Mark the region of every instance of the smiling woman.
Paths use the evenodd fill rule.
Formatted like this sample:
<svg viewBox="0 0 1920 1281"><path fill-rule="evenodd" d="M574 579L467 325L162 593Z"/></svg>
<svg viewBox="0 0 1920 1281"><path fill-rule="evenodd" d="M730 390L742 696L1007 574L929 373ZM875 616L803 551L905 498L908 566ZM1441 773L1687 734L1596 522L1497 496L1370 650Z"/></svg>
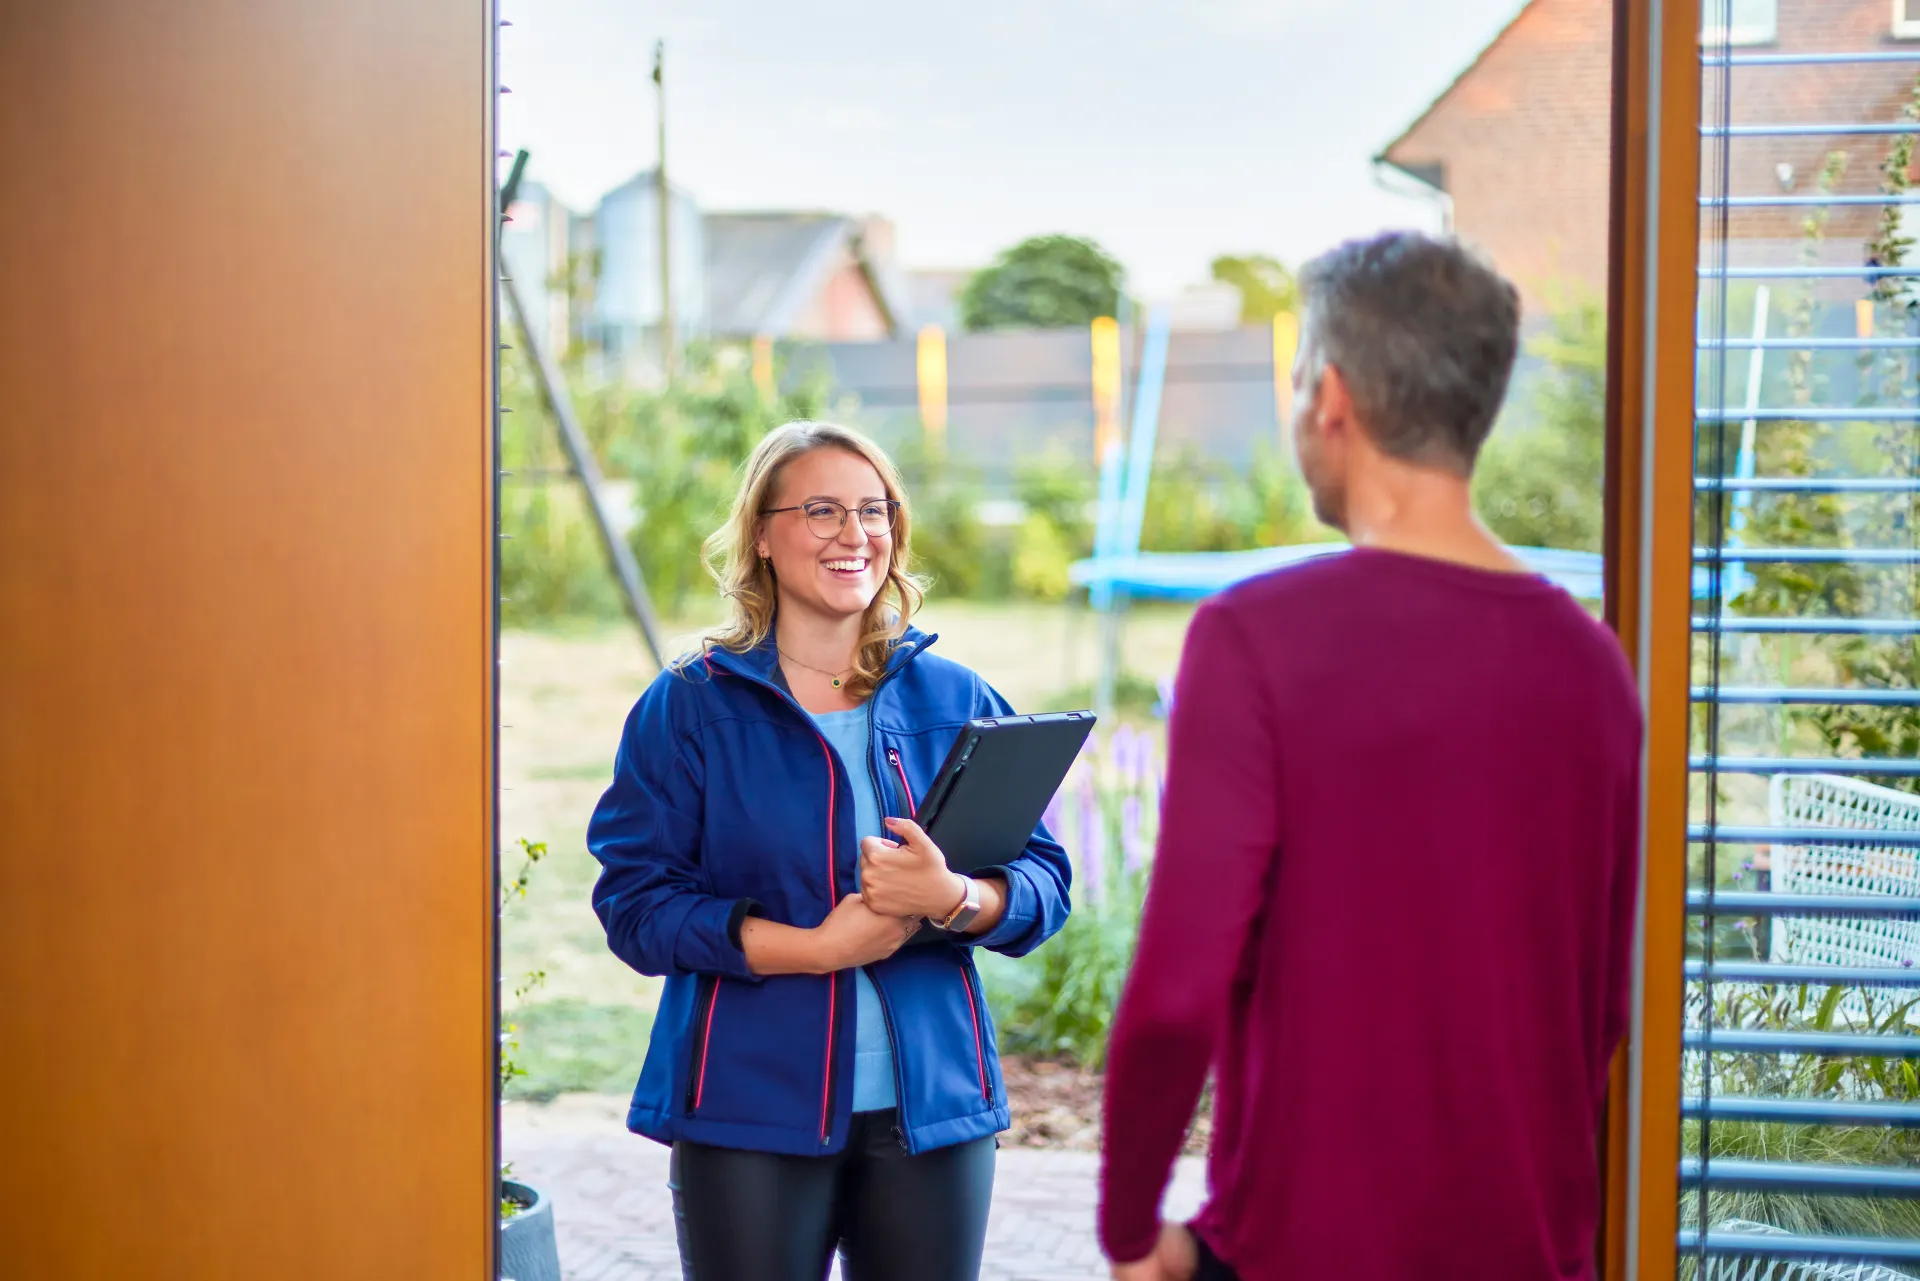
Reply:
<svg viewBox="0 0 1920 1281"><path fill-rule="evenodd" d="M779 608L786 609L788 630L823 624L841 636L824 638L822 646L792 638L779 648L783 657L817 676L824 670L806 659L842 660L824 674L852 700L871 694L891 649L922 602L922 587L909 571L911 523L898 470L881 450L859 433L830 424L795 421L767 435L751 457L727 522L706 543L733 615L710 639L717 647L743 653L760 646L773 633Z"/></svg>
<svg viewBox="0 0 1920 1281"><path fill-rule="evenodd" d="M613 952L638 971L667 978L628 1119L629 1129L673 1147L672 1186L687 1277L819 1278L837 1246L852 1278L975 1278L978 1274L993 1180L995 1136L1010 1120L973 948L1022 956L1056 933L1067 916L1070 862L1043 827L977 878L956 874L913 819L917 801L967 720L1012 710L968 668L925 653L935 639L909 626L922 595L910 572L910 508L893 463L863 435L836 426L802 421L775 429L753 453L727 523L708 543L732 617L695 652L658 678L629 715L610 785L589 824L588 846L604 868L592 896Z"/></svg>

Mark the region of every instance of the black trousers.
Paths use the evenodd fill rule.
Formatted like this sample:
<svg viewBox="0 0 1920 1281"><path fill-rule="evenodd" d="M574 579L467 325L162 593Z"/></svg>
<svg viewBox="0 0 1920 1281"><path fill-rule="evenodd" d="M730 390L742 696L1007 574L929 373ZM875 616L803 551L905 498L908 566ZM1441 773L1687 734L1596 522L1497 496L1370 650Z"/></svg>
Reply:
<svg viewBox="0 0 1920 1281"><path fill-rule="evenodd" d="M1197 1247L1199 1264L1193 1281L1239 1281L1238 1274L1215 1255L1205 1241L1200 1236L1189 1229Z"/></svg>
<svg viewBox="0 0 1920 1281"><path fill-rule="evenodd" d="M994 1174L996 1142L990 1137L910 1156L896 1131L896 1112L856 1113L849 1142L839 1155L807 1157L734 1150L683 1142L673 1145L670 1178L684 1281L823 1281L837 1245L845 1281L977 1281L982 1259Z"/></svg>

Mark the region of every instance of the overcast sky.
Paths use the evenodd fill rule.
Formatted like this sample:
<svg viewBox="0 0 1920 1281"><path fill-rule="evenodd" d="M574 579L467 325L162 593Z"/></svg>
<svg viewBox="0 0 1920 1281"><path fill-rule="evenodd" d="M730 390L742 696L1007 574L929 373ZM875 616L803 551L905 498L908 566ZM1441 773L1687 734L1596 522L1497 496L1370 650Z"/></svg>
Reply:
<svg viewBox="0 0 1920 1281"><path fill-rule="evenodd" d="M1520 0L1452 0L1433 6L1394 0L1105 0L503 0L502 69L502 146L531 149L530 173L579 211L654 159L656 121L649 72L654 40L667 41L669 173L707 209L814 208L887 215L898 226L900 258L910 267L973 267L1024 236L1058 230L1095 237L1127 265L1138 292L1152 296L1204 279L1216 253L1271 252L1292 263L1345 236L1389 226L1435 226L1432 204L1381 189L1369 160L1426 106L1520 7Z"/></svg>

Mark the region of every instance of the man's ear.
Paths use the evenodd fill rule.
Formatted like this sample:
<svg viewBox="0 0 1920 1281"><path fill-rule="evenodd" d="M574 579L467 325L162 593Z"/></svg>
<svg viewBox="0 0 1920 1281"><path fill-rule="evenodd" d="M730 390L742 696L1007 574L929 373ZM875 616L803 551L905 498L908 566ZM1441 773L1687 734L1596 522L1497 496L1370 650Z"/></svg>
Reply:
<svg viewBox="0 0 1920 1281"><path fill-rule="evenodd" d="M1317 426L1324 435L1342 437L1350 434L1354 424L1354 409L1352 399L1341 372L1336 366L1328 365L1322 368L1316 402L1318 421Z"/></svg>

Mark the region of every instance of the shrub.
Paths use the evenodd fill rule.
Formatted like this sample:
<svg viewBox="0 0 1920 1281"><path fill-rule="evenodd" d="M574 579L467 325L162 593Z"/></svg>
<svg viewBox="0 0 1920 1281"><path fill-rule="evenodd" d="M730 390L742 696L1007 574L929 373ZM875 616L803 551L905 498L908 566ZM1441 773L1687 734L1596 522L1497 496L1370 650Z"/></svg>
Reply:
<svg viewBox="0 0 1920 1281"><path fill-rule="evenodd" d="M1016 469L1015 493L1026 513L1014 544L1011 584L1018 595L1041 600L1063 600L1070 593L1069 568L1073 561L1092 554L1093 527L1089 512L1095 496L1095 478L1089 465L1059 448L1023 461Z"/></svg>
<svg viewBox="0 0 1920 1281"><path fill-rule="evenodd" d="M1713 1057L1713 1090L1719 1095L1837 1101L1920 1101L1920 1067L1899 1058L1839 1058L1718 1052ZM1713 1026L1720 1030L1894 1034L1906 1031L1913 1003L1865 988L1739 985L1716 986ZM1833 1127L1719 1120L1706 1127L1710 1158L1912 1167L1920 1163L1920 1133L1904 1127ZM1715 1190L1707 1196L1709 1221L1717 1225L1736 1218L1812 1235L1920 1237L1920 1203L1909 1200L1812 1196L1739 1190ZM1689 1054L1684 1088L1693 1095L1702 1091L1701 1055ZM1682 1193L1682 1226L1698 1223L1698 1192ZM1684 1148L1688 1155L1699 1155L1702 1126L1695 1120L1684 1128ZM1864 998L1865 1018L1847 1019L1838 1013L1849 994ZM1704 1013L1704 997L1698 987L1689 990L1689 1024L1698 1025Z"/></svg>
<svg viewBox="0 0 1920 1281"><path fill-rule="evenodd" d="M524 861L514 879L501 885L496 915L503 915L509 903L516 898L524 899L533 868L549 852L546 844L521 838L516 842ZM518 1029L515 1024L503 1022L499 1030L497 1069L498 1089L503 1096L516 1080L526 1075L526 1070L517 1057L521 1047L517 1037ZM545 971L532 971L525 975L512 994L517 1001L544 983L546 978ZM522 1205L502 1192L498 1198L498 1212L501 1219L511 1218L520 1211ZM502 1163L498 1177L503 1184L511 1175L511 1163Z"/></svg>
<svg viewBox="0 0 1920 1281"><path fill-rule="evenodd" d="M576 414L608 479L632 481L635 501L629 539L656 608L671 618L709 585L701 547L724 518L742 461L768 429L795 418L819 418L827 409L826 383L818 375L770 397L756 384L744 351L698 346L687 353L685 374L669 388L651 389L589 379L584 365L571 364L565 373ZM511 475L502 486L502 569L505 621L517 625L576 617L616 617L622 606L603 547L524 360L514 356L503 366L502 405L512 411L503 430L502 462Z"/></svg>
<svg viewBox="0 0 1920 1281"><path fill-rule="evenodd" d="M604 549L577 484L556 478L502 486L500 520L503 537L500 556L502 622L509 626L525 626L567 618L617 618L623 606Z"/></svg>
<svg viewBox="0 0 1920 1281"><path fill-rule="evenodd" d="M1191 552L1235 551L1316 541L1332 536L1313 518L1305 485L1293 463L1274 447L1259 447L1247 463L1237 466L1186 447L1157 462L1147 493L1141 537L1142 550Z"/></svg>
<svg viewBox="0 0 1920 1281"><path fill-rule="evenodd" d="M924 435L917 433L895 443L889 451L899 468L913 506L913 571L926 581L933 592L951 599L1006 596L1010 581L1010 540L999 531L988 530L979 515L982 492L975 470L927 447Z"/></svg>
<svg viewBox="0 0 1920 1281"><path fill-rule="evenodd" d="M828 410L825 377L816 375L793 388L769 397L754 381L749 361L741 350L698 347L688 353L686 373L663 391L623 390L609 410L617 415L605 449L610 471L636 482L636 519L630 540L657 608L671 615L681 613L690 597L711 587L703 551L704 540L723 522L737 486L739 469L764 434L787 420L820 418Z"/></svg>
<svg viewBox="0 0 1920 1281"><path fill-rule="evenodd" d="M1530 425L1520 429L1511 410L1486 446L1475 472L1473 492L1479 510L1492 531L1511 545L1600 551L1603 538L1606 358L1605 312L1596 300L1580 295L1553 312L1547 331L1530 341L1529 348L1546 366L1524 405L1515 407Z"/></svg>

